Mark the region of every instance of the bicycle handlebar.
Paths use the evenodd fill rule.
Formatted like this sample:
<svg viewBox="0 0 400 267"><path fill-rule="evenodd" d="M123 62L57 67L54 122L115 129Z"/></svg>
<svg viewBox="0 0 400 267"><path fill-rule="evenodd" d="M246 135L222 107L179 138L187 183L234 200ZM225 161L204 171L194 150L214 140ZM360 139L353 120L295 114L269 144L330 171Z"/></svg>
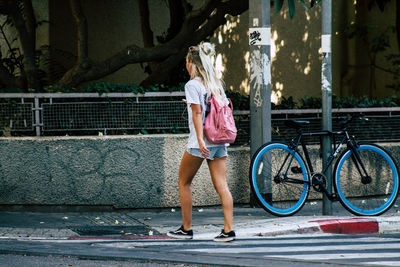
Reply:
<svg viewBox="0 0 400 267"><path fill-rule="evenodd" d="M356 115L348 115L347 117L343 118L338 118L340 119L339 123L342 127L346 126L351 122L352 122L356 119L368 121L369 119L364 115L361 113L360 113Z"/></svg>
<svg viewBox="0 0 400 267"><path fill-rule="evenodd" d="M342 130L346 130L348 124L356 119L368 121L369 119L366 117L361 113L360 113L356 115L351 115L349 114L345 117L340 117L336 119L338 120ZM297 133L302 133L303 128L303 124L304 125L311 123L309 121L299 120L294 120L290 119L285 121L285 125L290 128L296 129ZM332 133L334 132L329 132Z"/></svg>

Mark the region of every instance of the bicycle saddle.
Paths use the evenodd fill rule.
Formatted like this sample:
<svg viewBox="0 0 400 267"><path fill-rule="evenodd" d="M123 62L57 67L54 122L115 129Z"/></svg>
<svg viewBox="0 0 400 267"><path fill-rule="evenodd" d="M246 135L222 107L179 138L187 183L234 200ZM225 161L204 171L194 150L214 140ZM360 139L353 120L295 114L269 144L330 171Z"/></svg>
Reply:
<svg viewBox="0 0 400 267"><path fill-rule="evenodd" d="M310 123L309 121L301 120L285 120L285 125L290 128L300 129L302 126Z"/></svg>

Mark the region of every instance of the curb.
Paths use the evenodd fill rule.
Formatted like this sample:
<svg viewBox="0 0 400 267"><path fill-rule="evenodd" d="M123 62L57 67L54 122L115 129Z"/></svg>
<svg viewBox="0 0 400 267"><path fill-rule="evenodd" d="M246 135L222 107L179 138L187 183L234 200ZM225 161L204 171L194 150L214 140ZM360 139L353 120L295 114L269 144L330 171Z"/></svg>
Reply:
<svg viewBox="0 0 400 267"><path fill-rule="evenodd" d="M327 219L304 221L306 222L279 224L271 224L262 228L250 228L239 231L241 235L248 236L277 236L286 235L309 234L354 234L381 234L400 233L400 216L389 217L355 218Z"/></svg>
<svg viewBox="0 0 400 267"><path fill-rule="evenodd" d="M298 216L289 218L244 220L238 223L234 224L236 234L238 238L246 238L269 237L290 235L309 234L387 234L400 233L400 216L370 217L322 217ZM51 240L64 239L71 241L112 240L168 239L165 235L172 227L149 225L147 227L154 231L154 235L149 234L118 237L110 236L80 236L76 233L68 229L32 228L12 228L6 227L0 228L1 235L0 239L23 239L36 240L47 239ZM221 227L213 224L203 225L200 224L193 227L195 240L209 240L214 238L219 232Z"/></svg>
<svg viewBox="0 0 400 267"><path fill-rule="evenodd" d="M309 221L314 222L319 224L319 229L320 227L321 232L325 233L336 234L375 234L379 233L379 221L375 218L353 218L349 219L337 219L323 220Z"/></svg>

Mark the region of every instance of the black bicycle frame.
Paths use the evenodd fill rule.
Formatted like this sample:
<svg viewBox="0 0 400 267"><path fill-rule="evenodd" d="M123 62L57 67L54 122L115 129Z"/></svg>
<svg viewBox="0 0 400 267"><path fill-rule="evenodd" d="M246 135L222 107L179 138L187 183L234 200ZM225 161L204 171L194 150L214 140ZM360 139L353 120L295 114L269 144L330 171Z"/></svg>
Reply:
<svg viewBox="0 0 400 267"><path fill-rule="evenodd" d="M353 152L351 156L358 171L363 179L363 177L369 177L365 168L357 151L357 145L353 143L347 131L337 131L333 132L329 131L311 132L304 133L300 130L295 140L292 140L292 144L290 148L299 154L298 147L300 143L306 160L306 163L312 177L315 173L311 161L306 142L304 141L303 137L308 136L316 136L320 137L327 136L333 137L333 141L334 151L327 159L327 163L321 173L325 176L327 171L332 164L334 160L339 153L342 147L346 144L349 149ZM331 200L336 200L337 198L335 193L329 193L326 188L322 187L322 192ZM339 144L336 147L335 136L343 135L343 137ZM299 181L295 179L289 179L289 177L286 181L296 183L304 183L303 181ZM278 173L280 173L287 160L289 156L288 155ZM284 177L286 177L289 170L287 167ZM290 166L294 156L291 158L288 166ZM310 186L312 182L308 182ZM320 144L321 147L321 141Z"/></svg>

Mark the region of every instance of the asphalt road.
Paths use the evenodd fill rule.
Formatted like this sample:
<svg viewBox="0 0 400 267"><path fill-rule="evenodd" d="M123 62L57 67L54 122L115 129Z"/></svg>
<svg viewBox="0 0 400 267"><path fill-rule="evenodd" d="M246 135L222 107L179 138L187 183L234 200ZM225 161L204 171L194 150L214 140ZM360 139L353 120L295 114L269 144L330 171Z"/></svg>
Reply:
<svg viewBox="0 0 400 267"><path fill-rule="evenodd" d="M206 240L199 240L185 241L166 239L131 240L127 241L117 240L112 241L90 240L0 240L0 266L175 266L185 264L191 266L215 265L224 266L318 266L322 265L328 266L400 266L400 234L382 235L325 235L303 235L263 238L241 239L228 243L218 243Z"/></svg>

